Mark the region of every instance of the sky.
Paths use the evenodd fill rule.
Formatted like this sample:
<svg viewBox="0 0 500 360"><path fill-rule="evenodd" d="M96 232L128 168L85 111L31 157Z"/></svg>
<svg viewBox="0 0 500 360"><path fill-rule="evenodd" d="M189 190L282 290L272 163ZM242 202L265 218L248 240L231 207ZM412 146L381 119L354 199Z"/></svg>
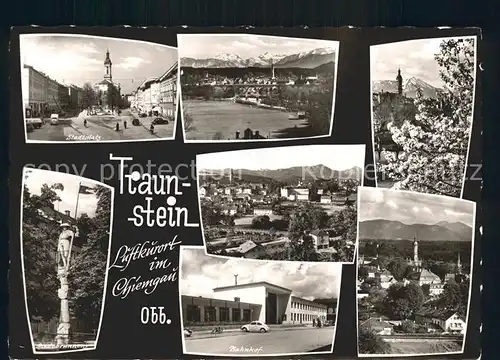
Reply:
<svg viewBox="0 0 500 360"><path fill-rule="evenodd" d="M197 59L203 59L212 58L222 54L236 54L242 58L247 58L256 57L267 52L271 54L281 54L286 55L309 51L319 48L329 48L338 49L338 42L336 41L282 37L258 35L242 34L211 34L208 36L204 34L184 34L178 36L179 57L189 57Z"/></svg>
<svg viewBox="0 0 500 360"><path fill-rule="evenodd" d="M56 183L61 183L65 189L61 191L56 190L61 200L59 204L56 203L54 208L62 213L66 210L69 210L72 217L75 217L76 201L80 183L85 186L93 187L95 183L84 178L77 176L64 173L45 170L26 168L24 183L32 194L40 195L42 185L46 184L50 186ZM78 204L77 217L84 213L90 217L94 217L97 204L98 198L91 194L80 194Z"/></svg>
<svg viewBox="0 0 500 360"><path fill-rule="evenodd" d="M454 222L461 222L473 228L474 214L474 203L469 201L448 197L436 195L431 195L379 188L364 187L360 187L358 191L359 193L359 221L381 219L395 221L399 221L405 224L412 224L416 223L425 224L435 224L441 221Z"/></svg>
<svg viewBox="0 0 500 360"><path fill-rule="evenodd" d="M159 77L178 60L176 48L145 42L100 37L67 35L59 36L52 34L30 34L20 36L21 64L30 65L61 83L81 86L86 82L96 83L102 80L104 75L104 62L107 48L109 50L112 63L112 71L113 81L119 83L123 94L133 92L147 77Z"/></svg>
<svg viewBox="0 0 500 360"><path fill-rule="evenodd" d="M371 77L372 81L387 80L396 80L398 68L400 68L403 79L403 85L410 78L415 77L424 81L436 87L442 87L443 83L439 76L439 69L437 63L434 58L434 55L439 52L439 46L442 41L451 38L435 38L433 39L424 39L404 41L372 46L370 49L371 63Z"/></svg>
<svg viewBox="0 0 500 360"><path fill-rule="evenodd" d="M293 146L232 151L197 155L196 161L198 169L226 169L226 168L255 170L266 169L280 169L298 166L312 166L322 164L333 170L342 170L349 169L355 166L364 167L365 145L308 145L306 146Z"/></svg>
<svg viewBox="0 0 500 360"><path fill-rule="evenodd" d="M181 247L181 258L180 284L181 294L195 296L214 297L213 288L234 285L234 275L238 273L238 284L265 281L292 290L293 295L310 300L317 298L338 298L340 289L341 273L342 265L334 263L311 263L256 261L235 258L225 259L206 255L204 247Z"/></svg>

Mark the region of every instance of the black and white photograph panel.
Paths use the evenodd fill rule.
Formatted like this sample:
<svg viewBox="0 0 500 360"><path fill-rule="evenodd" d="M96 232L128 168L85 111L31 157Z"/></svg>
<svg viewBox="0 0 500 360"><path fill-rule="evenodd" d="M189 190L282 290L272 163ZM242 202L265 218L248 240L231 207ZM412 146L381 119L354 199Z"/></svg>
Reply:
<svg viewBox="0 0 500 360"><path fill-rule="evenodd" d="M181 98L184 138L187 142L280 140L329 136L332 132L339 45L338 41L245 34L178 34Z"/></svg>
<svg viewBox="0 0 500 360"><path fill-rule="evenodd" d="M309 145L233 151L196 155L199 187L198 191L204 241L207 253L220 256L268 260L344 262L354 263L357 227L357 187L362 185L365 153L365 145Z"/></svg>
<svg viewBox="0 0 500 360"><path fill-rule="evenodd" d="M114 189L102 183L90 179L58 172L25 167L23 176L21 240L22 264L26 306L26 311L34 353L60 353L96 349L104 308L112 226L113 197Z"/></svg>
<svg viewBox="0 0 500 360"><path fill-rule="evenodd" d="M401 356L462 353L465 344L471 288L476 203L470 201L436 195L379 188L359 187L359 240L357 280L358 316L358 351L360 356L374 354Z"/></svg>
<svg viewBox="0 0 500 360"><path fill-rule="evenodd" d="M69 34L21 34L20 41L23 107L25 120L26 141L39 143L144 141L174 139L175 127L178 77L177 48L148 42L115 38Z"/></svg>
<svg viewBox="0 0 500 360"><path fill-rule="evenodd" d="M372 120L374 152L377 174L377 186L399 190L407 190L432 194L461 197L463 191L473 119L477 62L476 58L477 36L469 37L434 38L405 41L372 46L370 50L372 97Z"/></svg>
<svg viewBox="0 0 500 360"><path fill-rule="evenodd" d="M180 252L180 271L179 290L184 353L211 356L252 357L285 355L301 355L332 352L336 326L336 318L340 288L342 265L331 263L264 262L245 259L224 259L207 255L201 246L182 246Z"/></svg>

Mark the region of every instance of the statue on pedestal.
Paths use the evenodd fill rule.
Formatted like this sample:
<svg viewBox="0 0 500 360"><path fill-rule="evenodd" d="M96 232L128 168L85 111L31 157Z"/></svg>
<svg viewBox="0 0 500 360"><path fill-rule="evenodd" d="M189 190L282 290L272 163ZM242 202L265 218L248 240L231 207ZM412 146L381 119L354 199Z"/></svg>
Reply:
<svg viewBox="0 0 500 360"><path fill-rule="evenodd" d="M61 232L59 236L57 252L57 275L60 282L60 287L58 290L58 296L61 302L61 309L58 328L57 331L56 342L58 346L65 345L69 343L70 320L68 294L68 273L71 255L71 250L74 237L78 237L78 229L75 225L72 229L68 223L63 223L59 226L61 227Z"/></svg>

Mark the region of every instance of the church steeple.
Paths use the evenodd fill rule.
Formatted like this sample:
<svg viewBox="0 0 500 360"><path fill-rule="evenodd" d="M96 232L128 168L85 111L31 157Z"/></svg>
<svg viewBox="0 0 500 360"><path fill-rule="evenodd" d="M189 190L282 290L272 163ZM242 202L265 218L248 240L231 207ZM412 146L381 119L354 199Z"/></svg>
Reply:
<svg viewBox="0 0 500 360"><path fill-rule="evenodd" d="M458 252L457 265L457 273L460 274L461 274L462 270L462 266L460 256L460 252Z"/></svg>
<svg viewBox="0 0 500 360"><path fill-rule="evenodd" d="M110 57L109 49L107 49L106 53L106 57L104 63L105 70L104 79L106 79L110 81L112 81L112 63Z"/></svg>
<svg viewBox="0 0 500 360"><path fill-rule="evenodd" d="M398 86L398 94L401 95L402 95L403 91L403 87L402 82L403 84L403 79L401 75L401 71L399 67L398 70L398 74L396 78Z"/></svg>

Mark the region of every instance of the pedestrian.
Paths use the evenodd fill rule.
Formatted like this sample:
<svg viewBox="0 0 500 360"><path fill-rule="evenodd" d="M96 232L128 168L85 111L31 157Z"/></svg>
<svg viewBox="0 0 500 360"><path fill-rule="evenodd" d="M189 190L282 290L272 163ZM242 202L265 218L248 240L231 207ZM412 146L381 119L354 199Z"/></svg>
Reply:
<svg viewBox="0 0 500 360"><path fill-rule="evenodd" d="M152 134L154 134L154 124L151 123L150 128L151 135Z"/></svg>
<svg viewBox="0 0 500 360"><path fill-rule="evenodd" d="M84 119L84 127L87 127L87 119Z"/></svg>
<svg viewBox="0 0 500 360"><path fill-rule="evenodd" d="M124 125L124 129L127 129L127 122L128 121L124 120L123 125Z"/></svg>
<svg viewBox="0 0 500 360"><path fill-rule="evenodd" d="M115 131L119 131L120 129L119 123L117 122L116 124Z"/></svg>
<svg viewBox="0 0 500 360"><path fill-rule="evenodd" d="M317 326L316 325L316 319L313 318L313 327Z"/></svg>

